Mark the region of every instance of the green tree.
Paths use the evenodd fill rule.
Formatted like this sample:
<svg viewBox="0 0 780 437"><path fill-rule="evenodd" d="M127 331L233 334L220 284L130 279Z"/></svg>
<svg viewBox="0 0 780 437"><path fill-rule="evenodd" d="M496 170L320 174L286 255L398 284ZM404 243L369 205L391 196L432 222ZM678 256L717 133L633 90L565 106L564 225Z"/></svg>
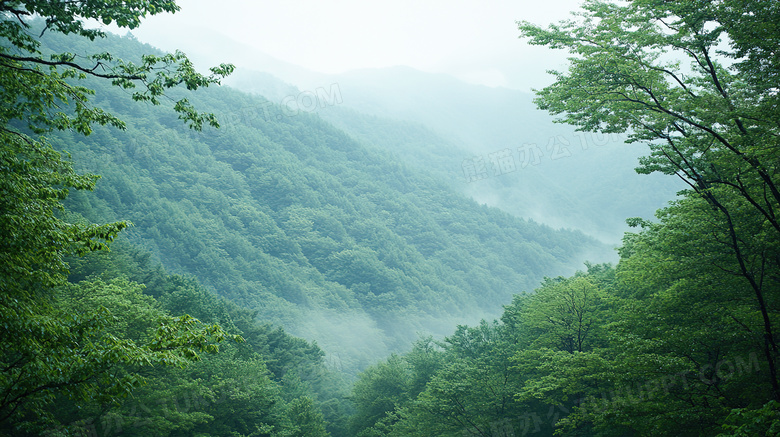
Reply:
<svg viewBox="0 0 780 437"><path fill-rule="evenodd" d="M62 257L103 249L128 223L120 222L102 225L85 224L66 220L61 203L71 189L89 190L94 188L97 176L76 174L68 160L61 157L40 134L55 130L69 130L88 135L95 123L124 127L122 121L90 103L91 89L78 84L80 79L101 78L132 92L133 100L159 104L167 89L181 86L191 90L213 84L233 69L229 64L214 68L210 77L198 74L182 52L164 56L144 56L139 63L126 62L106 52L87 55L68 53L43 53L38 38L47 32L78 35L91 40L106 37L101 31L84 27L85 18L135 28L145 15L178 10L174 1L153 0L116 3L27 1L0 1L0 145L0 317L4 326L0 344L0 425L5 431L40 428L49 418L46 408L61 394L80 402L98 395L107 402L126 394L144 380L132 371L120 377L111 372L116 367L158 364L179 365L188 360L197 359L199 351L216 351L216 344L227 335L217 326L203 326L196 320L186 316L160 322L153 333L139 341L118 337L110 331L116 317L105 305L64 312L56 288L66 282L67 269ZM206 123L217 126L215 116L197 112L185 98L172 104L182 120L198 130Z"/></svg>
<svg viewBox="0 0 780 437"><path fill-rule="evenodd" d="M629 134L630 141L649 143L650 155L640 160L642 173L659 172L677 176L689 185L681 199L659 213L660 224L633 219L628 223L644 227L643 233L626 235L617 274L629 297L621 305L624 316L610 326L614 343L606 357L612 369L601 377L602 386L618 388L701 371L701 380L665 391L663 396L626 406L616 403L597 412L580 410L574 417L587 417L607 435L610 429L631 429L638 433L712 433L722 425L722 416L733 408L728 430L748 429L747 421L770 418L780 395L778 372L777 296L780 289L780 140L777 81L780 65L777 48L780 8L777 3L745 0L709 0L697 2L670 2L662 0L637 0L618 3L587 1L576 18L545 29L522 21L520 31L532 43L570 51L569 71L555 73L555 83L538 92L537 104L581 130ZM759 349L763 371L728 379L711 370L729 354ZM668 423L677 423L682 426L670 429Z"/></svg>
<svg viewBox="0 0 780 437"><path fill-rule="evenodd" d="M668 389L648 397L646 401L621 406L619 398L609 409L612 417L608 422L630 425L641 433L667 433L716 434L731 409L759 408L772 398L771 369L762 357L765 343L763 318L750 285L739 272L740 268L732 252L724 250L722 242L728 239L727 226L712 217L711 208L704 198L692 197L674 202L667 208L658 212L659 223L646 223L642 233L627 236L617 274L622 286L629 293L616 305L619 316L610 325L614 349L610 355L615 371L607 384L616 389L625 401L627 388L636 396L643 386L646 391L655 381L664 380ZM770 250L760 233L752 235L744 228L736 228L744 237L742 243L749 255L747 264L752 270L754 262L761 262L760 254ZM766 301L772 325L779 323L777 295L771 293ZM758 217L745 209L735 212L735 224L748 227ZM755 364L740 366L738 371L717 371L738 362ZM631 421L636 416L647 417L642 421ZM675 429L668 428L668 423L676 423Z"/></svg>
<svg viewBox="0 0 780 437"><path fill-rule="evenodd" d="M530 43L568 50L573 55L567 72L554 72L555 83L538 92L537 104L581 130L628 134L631 142L648 142L652 153L641 160L640 173L659 172L678 176L690 186L685 196L702 198L709 207L699 219L718 224L709 241L719 246L718 252L729 254L736 262L729 272L738 275L750 289L762 319L763 357L770 369L767 380L775 400L780 400L780 384L777 367L780 354L770 299L780 289L780 220L780 134L776 77L780 68L777 52L777 24L780 19L780 9L776 2L733 0L690 2L670 2L662 0L638 0L617 4L594 0L585 2L577 20L566 21L545 29L525 22L519 23L521 34L530 39ZM762 243L756 247L754 235L760 235ZM691 222L689 233L700 232Z"/></svg>
<svg viewBox="0 0 780 437"><path fill-rule="evenodd" d="M384 362L370 367L360 374L354 385L351 398L355 405L356 411L351 418L352 434L363 436L376 436L387 435L398 421L402 419L409 422L407 408L414 410L413 401L426 389L427 385L445 366L447 355L438 343L434 342L432 338L426 337L418 340L409 352L401 356L394 354Z"/></svg>
<svg viewBox="0 0 780 437"><path fill-rule="evenodd" d="M429 341L421 340L410 353L402 358L413 367L412 389L408 391L403 402L362 435L370 436L396 435L413 436L435 435L440 436L474 435L478 436L511 435L512 429L520 429L523 412L514 398L520 378L510 360L515 344L506 327L498 322L490 323L482 321L478 327L459 326L454 334L441 344L442 351L435 350ZM359 412L366 399L355 399Z"/></svg>
<svg viewBox="0 0 780 437"><path fill-rule="evenodd" d="M586 276L581 275L570 278L547 278L526 305L521 305L521 316L525 328L535 337L534 348L544 347L553 348L571 353L588 351L600 342L605 308L605 297L603 291Z"/></svg>
<svg viewBox="0 0 780 437"><path fill-rule="evenodd" d="M402 406L409 400L409 390L411 376L408 363L400 356L394 354L384 362L379 363L370 367L363 372L355 383L353 388L352 399L356 406L356 412L351 419L350 426L354 435L361 435L366 430L372 427L389 413Z"/></svg>
<svg viewBox="0 0 780 437"><path fill-rule="evenodd" d="M168 312L174 315L189 314L208 324L217 323L230 333L242 335L247 341L239 344L230 343L220 348L219 354L209 354L184 368L165 366L141 369L148 383L134 390L131 397L121 401L121 405L79 404L60 402L55 409L60 423L83 427L86 434L92 426L98 434L122 433L129 435L188 435L195 431L203 435L251 435L258 432L274 436L321 435L324 427L333 435L342 436L347 413L346 383L324 367L322 352L316 345L293 337L280 328L260 323L257 314L211 292L191 278L166 274L144 251L130 245L124 237L112 243L111 251L95 252L78 259L68 258L72 278L89 278L77 286L84 292L73 293L72 301L84 310L101 303L113 313L122 315L108 331L136 338L130 334L154 327L154 315ZM112 285L131 284L124 276L144 284L143 293L120 293ZM137 284L130 288L141 290Z"/></svg>

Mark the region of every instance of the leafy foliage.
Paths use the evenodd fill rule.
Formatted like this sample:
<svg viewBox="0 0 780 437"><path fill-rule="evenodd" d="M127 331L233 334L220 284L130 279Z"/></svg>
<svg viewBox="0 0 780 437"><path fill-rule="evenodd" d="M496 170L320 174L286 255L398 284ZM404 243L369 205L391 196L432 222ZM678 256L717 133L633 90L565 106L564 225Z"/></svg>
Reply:
<svg viewBox="0 0 780 437"><path fill-rule="evenodd" d="M179 366L199 358L202 352L217 352L217 344L227 338L240 341L240 336L227 334L219 325L206 326L188 315L173 317L155 310L153 302L143 299L138 288L126 282L65 284L67 269L62 257L103 250L128 223L123 221L102 225L72 223L65 216L62 204L70 189L93 190L97 176L77 174L45 138L29 136L26 131L36 135L56 129L89 134L93 124L124 126L117 118L90 104L88 97L93 91L69 81L90 76L111 80L116 85L131 89L139 81L146 89L133 95L134 99L156 103L165 90L183 83L191 90L213 83L233 68L221 65L210 78L196 73L183 55L145 58L140 66L117 61L108 53L87 56L82 62L72 53L43 54L30 21L34 15L46 19L41 32L52 31L95 39L106 35L83 27L81 18L97 18L124 26L136 26L141 15L176 9L172 2L135 2L107 5L89 2L65 3L31 1L0 3L0 81L2 108L0 115L0 191L2 195L0 219L0 311L4 330L0 346L0 429L10 433L38 433L55 420L52 408L58 398L67 398L77 403L115 403L146 381L138 369L156 364ZM197 113L184 99L173 107L196 129L214 117ZM139 308L136 317L117 318L117 307L126 310L129 305Z"/></svg>
<svg viewBox="0 0 780 437"><path fill-rule="evenodd" d="M583 130L629 134L633 140L650 142L650 153L638 171L677 175L690 187L657 214L657 221L629 219L641 231L625 234L617 267L588 265L588 271L566 278L548 279L533 293L517 295L491 332L484 323L478 328L460 328L445 349L448 365L434 374L420 395L387 414L379 435L419 435L418 429L434 429L437 435L513 435L539 432L562 435L776 435L778 424L778 295L780 284L780 243L776 217L780 211L777 106L775 29L779 11L775 3L748 1L675 2L640 0L624 2L587 1L575 19L545 28L520 22L521 33L533 43L568 50L572 55L569 71L555 73L556 83L538 92L537 104ZM505 411L494 409L496 395L509 393ZM494 343L499 347L474 347Z"/></svg>
<svg viewBox="0 0 780 437"><path fill-rule="evenodd" d="M52 129L72 129L83 134L89 134L94 123L125 127L124 123L116 117L91 104L89 98L95 92L88 88L72 84L68 79L92 77L110 80L113 85L126 89L134 89L139 83L144 89L132 93L133 100L158 104L167 89L183 85L190 91L213 84L233 71L233 66L225 64L212 68L210 76L204 76L196 72L184 54L179 52L162 56L144 55L139 64L126 61L109 52L83 55L69 52L50 53L47 57L42 50L40 39L47 31L76 35L93 40L107 37L101 30L86 28L83 19L94 19L107 24L115 23L120 27L135 28L147 13L151 15L178 11L178 6L171 0L134 1L108 5L86 2L54 4L48 1L32 0L2 3L0 10L3 18L0 33L5 42L0 49L0 67L3 73L0 77L3 82L3 103L0 115L3 125L13 120L23 121L33 132L40 133ZM206 123L219 126L213 114L199 114L184 97L175 103L174 108L181 118L198 130ZM60 104L70 105L69 111L61 111ZM45 24L33 21L36 16L44 18Z"/></svg>

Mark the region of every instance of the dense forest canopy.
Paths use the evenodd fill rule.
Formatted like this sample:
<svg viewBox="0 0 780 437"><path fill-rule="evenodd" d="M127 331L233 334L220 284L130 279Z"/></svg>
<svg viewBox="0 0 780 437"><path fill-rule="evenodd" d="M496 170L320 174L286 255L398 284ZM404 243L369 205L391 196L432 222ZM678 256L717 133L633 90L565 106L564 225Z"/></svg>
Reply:
<svg viewBox="0 0 780 437"><path fill-rule="evenodd" d="M572 273L588 252L604 248L582 233L553 229L468 200L436 176L412 169L369 144L373 135L349 135L313 114L289 112L270 101L218 85L234 68L226 63L200 75L182 52L170 54L84 26L82 17L133 29L145 16L178 11L176 2L159 0L115 3L27 1L0 2L0 143L0 433L5 435L316 436L708 435L755 436L780 434L780 335L780 214L779 3L746 0L585 2L571 20L544 27L519 21L520 35L530 43L570 52L568 69L554 72L555 83L537 92L536 104L582 131L626 135L632 143L650 145L638 171L678 178L688 186L652 219L628 218L637 231L624 234L617 265L585 263L585 270ZM420 138L419 126L410 126L396 141Z"/></svg>
<svg viewBox="0 0 780 437"><path fill-rule="evenodd" d="M203 352L215 353L225 338L241 341L241 336L182 314L175 317L141 295L139 285L126 282L67 284L65 255L83 255L102 249L128 224L124 221L95 226L67 218L61 203L71 189L93 189L97 176L75 174L70 163L61 157L41 134L57 129L89 134L94 123L123 127L122 121L89 103L90 89L69 83L68 79L90 75L107 79L127 89L143 85L133 98L157 104L164 90L186 82L190 89L211 85L230 70L229 66L219 67L210 78L194 72L182 55L146 58L141 65L113 62L110 54L102 53L77 61L74 54L63 52L44 57L38 40L29 31L31 17L36 14L47 18L44 29L93 39L104 35L84 27L77 17L99 18L106 22L116 19L120 25L134 27L139 15L172 9L176 4L159 2L121 5L113 8L96 8L90 4L53 4L49 2L3 2L0 6L2 17L0 61L3 103L0 127L2 146L2 217L0 221L0 272L2 320L0 422L5 433L40 433L45 427L56 424L62 398L89 400L96 405L112 405L148 380L141 371L155 365L180 367L199 359ZM197 129L206 121L215 122L212 116L197 112L183 99L174 108ZM117 321L117 309L130 305L136 312Z"/></svg>
<svg viewBox="0 0 780 437"><path fill-rule="evenodd" d="M568 278L550 278L531 294L518 294L499 321L460 329L438 345L421 343L410 353L394 357L363 372L354 387L357 411L351 422L353 433L364 436L439 435L643 435L779 435L780 417L777 367L780 278L780 237L777 219L780 208L780 114L778 110L778 28L780 9L777 2L735 1L676 2L641 0L626 2L587 1L574 19L544 28L525 22L519 23L521 34L532 43L570 51L570 68L554 73L556 82L538 92L537 105L584 131L628 134L631 141L650 145L650 154L641 161L640 172L660 172L682 179L689 187L657 215L657 221L629 219L640 231L625 235L617 266L589 265L587 270Z"/></svg>
<svg viewBox="0 0 780 437"><path fill-rule="evenodd" d="M79 16L135 27L141 15L176 10L174 2L128 2L115 6L87 3L3 2L0 59L2 87L2 162L0 243L0 315L3 325L0 347L0 432L4 435L184 435L328 435L325 421L337 430L346 405L338 394L342 384L323 367L322 351L315 345L288 335L280 328L259 324L254 314L215 296L191 279L168 275L143 252L128 246L114 245L114 251L97 256L129 223L121 221L100 225L91 224L78 213L64 209L62 202L71 190L94 190L98 176L77 174L68 158L55 150L47 138L58 131L90 134L102 124L126 129L125 122L92 104L93 90L78 84L92 76L132 92L132 99L157 105L169 101L165 90L181 86L192 90L214 84L232 69L227 64L213 70L214 76L198 75L182 54L144 56L136 65L116 58L109 51L92 55L52 51L40 43L40 35L51 32L81 36L89 40L106 37L100 32L82 27ZM173 113L196 129L217 122L213 115L196 111L185 98L173 102ZM35 14L47 19L32 21ZM316 394L328 392L328 400Z"/></svg>
<svg viewBox="0 0 780 437"><path fill-rule="evenodd" d="M95 223L128 219L135 225L124 232L127 238L151 251L171 272L191 274L216 292L256 311L263 321L282 325L292 333L315 341L349 370L356 371L393 351L406 349L420 331L444 336L459 323L475 323L482 317L495 317L518 289L533 289L546 274L571 274L586 256L606 249L598 242L576 231L557 230L486 207L458 195L443 181L398 162L391 155L369 148L310 113L301 112L289 117L285 109L266 100L221 87L201 90L188 98L193 104L210 110L224 123L220 129L187 130L167 108L126 104L122 91L96 81L90 84L100 105L118 116L128 125L125 132L98 126L90 136L82 138L65 133L49 134L51 143L70 154L77 168L103 176L93 194L75 193L65 202L67 207ZM128 38L108 38L103 45L130 60L144 48ZM73 42L45 36L41 40L52 46L74 46Z"/></svg>
<svg viewBox="0 0 780 437"><path fill-rule="evenodd" d="M299 89L267 73L250 71L237 63L237 71L224 81L230 86L261 95L273 102L290 103L295 111L303 111L296 100L318 94L317 104L304 107L367 145L387 151L411 170L439 177L461 192L481 203L496 207L511 214L558 228L576 229L616 247L624 234L629 229L624 218L636 216L650 217L684 186L680 181L660 174L641 175L633 171L642 148L624 146L625 135L574 131L572 126L554 123L552 115L536 109L531 93L503 88L491 88L461 82L452 77L427 73L406 67L356 71L337 75L317 76ZM610 250L588 259L617 261L616 251Z"/></svg>

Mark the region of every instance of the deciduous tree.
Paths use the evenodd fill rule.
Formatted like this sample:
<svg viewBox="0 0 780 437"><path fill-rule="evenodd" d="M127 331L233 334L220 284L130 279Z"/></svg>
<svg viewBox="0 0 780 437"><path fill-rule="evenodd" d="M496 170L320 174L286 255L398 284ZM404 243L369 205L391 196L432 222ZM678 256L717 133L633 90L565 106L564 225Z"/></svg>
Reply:
<svg viewBox="0 0 780 437"><path fill-rule="evenodd" d="M673 2L662 0L638 0L626 2L590 1L584 3L583 10L576 18L545 29L525 22L519 23L521 34L534 44L567 50L572 54L567 72L554 71L555 82L538 92L537 105L582 130L629 134L629 142L648 142L651 151L637 171L648 173L658 171L679 177L690 186L684 196L701 198L710 206L703 218L719 226L710 239L735 260L735 267L726 273L739 275L751 291L762 318L763 355L770 368L768 383L773 389L773 398L780 399L777 364L780 353L769 297L780 291L780 152L780 125L778 121L778 73L777 24L780 20L780 9L775 2L736 0L711 0L692 2ZM754 235L761 235L760 247L756 246ZM699 232L692 222L690 232Z"/></svg>
<svg viewBox="0 0 780 437"><path fill-rule="evenodd" d="M52 130L69 130L88 135L96 123L124 128L122 121L90 103L91 90L79 84L80 78L101 78L130 91L133 99L160 105L168 88L183 87L192 90L214 84L233 69L229 64L213 68L209 76L200 75L182 53L159 56L143 56L139 63L126 62L109 53L43 53L39 38L47 32L74 34L93 40L106 36L102 31L87 27L84 20L97 20L105 24L115 23L120 27L135 28L144 16L179 10L175 2L163 0L118 2L59 2L30 0L0 2L0 203L0 318L3 324L0 345L0 428L10 433L46 424L45 408L58 396L67 395L77 401L96 398L100 386L100 395L109 401L127 393L143 381L134 372L114 374L115 369L159 363L175 365L197 358L201 351L216 351L216 343L227 336L219 326L204 326L190 317L161 320L154 333L139 339L122 338L110 329L117 316L104 305L63 312L62 296L55 290L66 282L67 269L62 257L107 248L107 244L128 224L121 222L99 225L80 223L66 219L61 203L70 189L91 190L98 176L76 174L67 158L63 158L41 135ZM172 103L180 118L197 130L206 123L217 126L214 115L197 112L185 98Z"/></svg>

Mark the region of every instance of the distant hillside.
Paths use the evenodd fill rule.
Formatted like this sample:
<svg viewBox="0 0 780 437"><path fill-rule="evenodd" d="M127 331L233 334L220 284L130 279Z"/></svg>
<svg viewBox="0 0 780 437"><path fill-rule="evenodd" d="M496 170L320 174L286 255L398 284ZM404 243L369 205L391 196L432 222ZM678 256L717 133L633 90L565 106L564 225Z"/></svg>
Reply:
<svg viewBox="0 0 780 437"><path fill-rule="evenodd" d="M459 191L479 202L498 207L519 217L530 218L553 227L578 229L613 245L618 244L627 228L625 218L638 216L651 219L656 209L665 205L683 186L675 180L658 175L638 175L633 171L638 157L648 153L643 145L624 145L621 138L599 137L575 132L570 126L555 124L551 116L536 109L530 93L503 88L493 88L465 83L447 75L426 73L406 67L358 70L339 75L318 73L284 62L225 36L205 29L193 29L192 32L207 32L212 45L197 45L187 38L171 35L162 43L167 49L182 48L202 67L228 61L236 64L239 68L225 83L243 90L257 93L276 103L337 85L342 98L340 103L310 109L357 138L365 139L366 135L384 139L371 143L395 153L408 164L446 175ZM493 163L507 148L515 162L517 170L510 172L496 170ZM482 159L487 169L478 178L467 178L469 164L475 159ZM356 112L371 117L379 123L354 122ZM423 127L428 132L420 136L416 127L399 136L410 124ZM603 259L616 259L615 253L608 253ZM437 136L438 140L429 141L429 133ZM387 123L401 122L390 129Z"/></svg>
<svg viewBox="0 0 780 437"><path fill-rule="evenodd" d="M151 250L170 271L193 274L205 285L245 307L256 310L259 319L284 326L291 333L315 340L347 370L358 369L390 351L405 347L420 333L448 334L455 323L469 323L498 314L514 293L535 288L542 277L570 273L590 254L605 248L580 232L560 231L481 205L454 192L447 183L400 162L390 154L368 148L315 115L302 111L293 113L268 101L226 88L200 90L189 99L200 109L215 112L224 122L223 129L197 133L184 129L172 111L132 103L125 92L97 83L88 84L97 90L96 103L120 116L128 125L126 132L100 127L87 139L65 133L54 135L51 140L70 153L77 168L103 175L95 193L72 193L68 206L94 221L126 219L134 223L126 238ZM145 49L131 39L110 38L105 49L130 59ZM51 45L70 45L68 40L52 40Z"/></svg>
<svg viewBox="0 0 780 437"><path fill-rule="evenodd" d="M456 190L482 203L498 207L519 217L530 218L557 228L578 229L615 245L627 229L624 218L636 216L652 218L654 211L673 198L680 186L677 181L657 175L638 175L632 170L646 150L640 145L625 145L621 137L575 132L570 126L555 124L548 114L535 108L530 94L514 90L467 84L446 75L425 73L404 67L356 71L336 76L320 76L319 81L278 68L275 63L266 63L269 69L312 85L302 89L286 84L269 73L240 69L227 81L234 87L266 96L274 102L287 102L297 109L297 98L327 91L338 92L339 101L306 107L356 138L389 151L411 166L444 176ZM603 259L614 259L615 254L605 254Z"/></svg>

